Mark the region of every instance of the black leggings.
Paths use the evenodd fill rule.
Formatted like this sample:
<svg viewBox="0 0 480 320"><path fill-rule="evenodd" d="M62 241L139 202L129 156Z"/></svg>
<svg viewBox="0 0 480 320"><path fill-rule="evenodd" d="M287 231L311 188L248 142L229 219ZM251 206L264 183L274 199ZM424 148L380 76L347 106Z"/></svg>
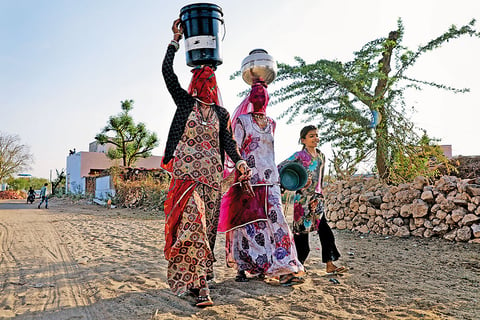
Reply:
<svg viewBox="0 0 480 320"><path fill-rule="evenodd" d="M341 256L337 249L335 243L334 235L326 220L325 216L323 215L320 221L318 229L318 234L320 239L322 250L322 262L325 263L329 261L336 261ZM294 234L294 241L296 246L298 258L303 265L308 256L310 251L309 242L309 233L302 233L300 234Z"/></svg>

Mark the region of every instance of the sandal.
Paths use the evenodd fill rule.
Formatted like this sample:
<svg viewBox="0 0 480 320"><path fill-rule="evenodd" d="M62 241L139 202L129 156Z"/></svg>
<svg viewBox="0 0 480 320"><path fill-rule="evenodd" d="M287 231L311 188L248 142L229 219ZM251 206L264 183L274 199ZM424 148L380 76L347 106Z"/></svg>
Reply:
<svg viewBox="0 0 480 320"><path fill-rule="evenodd" d="M326 275L335 275L343 273L348 271L348 268L347 268L343 266L339 267L337 267L334 271L330 272L327 272Z"/></svg>
<svg viewBox="0 0 480 320"><path fill-rule="evenodd" d="M290 286L304 283L305 281L303 278L295 276L294 274L286 274L288 275L284 275L280 276L279 280L281 285L284 286Z"/></svg>
<svg viewBox="0 0 480 320"><path fill-rule="evenodd" d="M196 299L196 307L203 308L211 306L214 304L209 295L205 295L207 296L198 296Z"/></svg>
<svg viewBox="0 0 480 320"><path fill-rule="evenodd" d="M265 281L266 277L264 274L259 274L255 276L254 279L257 280L261 281Z"/></svg>
<svg viewBox="0 0 480 320"><path fill-rule="evenodd" d="M200 292L200 289L196 288L190 288L189 290L189 294L194 297L195 297L195 298L199 296Z"/></svg>
<svg viewBox="0 0 480 320"><path fill-rule="evenodd" d="M293 273L294 276L298 277L302 277L306 275L306 271L301 271Z"/></svg>
<svg viewBox="0 0 480 320"><path fill-rule="evenodd" d="M214 280L214 274L213 272L209 272L208 274L207 272L206 279L207 281L211 281Z"/></svg>
<svg viewBox="0 0 480 320"><path fill-rule="evenodd" d="M241 270L240 269L237 273L236 278L235 276L235 281L238 282L248 282L249 280L246 275L245 271Z"/></svg>

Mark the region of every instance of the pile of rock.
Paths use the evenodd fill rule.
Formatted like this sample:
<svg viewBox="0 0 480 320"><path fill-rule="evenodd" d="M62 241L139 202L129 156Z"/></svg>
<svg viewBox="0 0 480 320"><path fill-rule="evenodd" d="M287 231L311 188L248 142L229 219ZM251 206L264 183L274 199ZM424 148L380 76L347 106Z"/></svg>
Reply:
<svg viewBox="0 0 480 320"><path fill-rule="evenodd" d="M414 182L391 187L374 178L353 178L348 181L338 181L325 187L325 206L327 218L331 228L355 230L365 233L372 232L378 234L405 237L411 236L428 237L440 237L454 241L466 241L480 243L480 178L472 179L462 179L452 176L443 176L432 185L423 177L417 177Z"/></svg>

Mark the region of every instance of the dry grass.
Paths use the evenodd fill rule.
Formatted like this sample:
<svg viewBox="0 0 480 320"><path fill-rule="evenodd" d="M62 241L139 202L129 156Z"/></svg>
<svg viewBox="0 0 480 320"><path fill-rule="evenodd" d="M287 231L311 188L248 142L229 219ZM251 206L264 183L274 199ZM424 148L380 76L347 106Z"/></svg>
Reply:
<svg viewBox="0 0 480 320"><path fill-rule="evenodd" d="M116 194L114 198L114 202L117 206L131 208L137 208L147 210L163 210L163 204L166 199L167 191L168 193L169 183L168 179L157 179L150 177L146 177L136 180L130 180L124 181L118 178L115 183Z"/></svg>

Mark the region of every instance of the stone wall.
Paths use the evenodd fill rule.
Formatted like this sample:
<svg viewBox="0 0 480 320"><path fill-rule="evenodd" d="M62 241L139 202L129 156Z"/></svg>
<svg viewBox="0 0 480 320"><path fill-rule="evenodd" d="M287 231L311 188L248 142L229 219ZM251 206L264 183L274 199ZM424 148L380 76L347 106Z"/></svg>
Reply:
<svg viewBox="0 0 480 320"><path fill-rule="evenodd" d="M348 181L339 181L329 184L324 188L326 216L331 228L353 230L365 233L372 232L376 234L404 237L412 236L425 237L440 237L448 240L480 243L480 178L472 179L462 179L452 176L443 176L432 185L428 185L425 177L417 177L413 183L390 186L372 178L353 178Z"/></svg>

